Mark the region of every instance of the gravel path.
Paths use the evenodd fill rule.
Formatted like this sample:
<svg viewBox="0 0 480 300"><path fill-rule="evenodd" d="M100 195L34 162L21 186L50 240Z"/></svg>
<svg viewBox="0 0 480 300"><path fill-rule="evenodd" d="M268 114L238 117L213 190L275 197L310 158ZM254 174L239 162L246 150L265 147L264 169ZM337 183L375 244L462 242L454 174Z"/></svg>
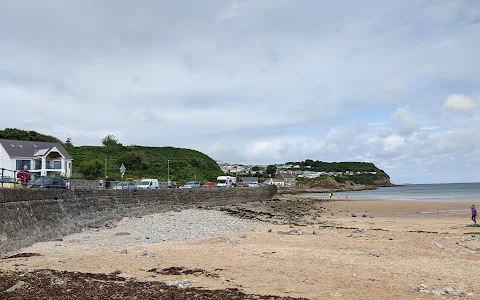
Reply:
<svg viewBox="0 0 480 300"><path fill-rule="evenodd" d="M93 229L77 234L70 235L65 237L62 242L56 241L59 246L63 245L76 250L120 250L126 247L138 244L183 241L193 240L203 238L214 237L237 232L246 232L254 230L259 227L261 223L256 221L241 219L216 210L203 210L191 209L178 212L172 212L150 215L139 218L125 218L113 227L109 229Z"/></svg>

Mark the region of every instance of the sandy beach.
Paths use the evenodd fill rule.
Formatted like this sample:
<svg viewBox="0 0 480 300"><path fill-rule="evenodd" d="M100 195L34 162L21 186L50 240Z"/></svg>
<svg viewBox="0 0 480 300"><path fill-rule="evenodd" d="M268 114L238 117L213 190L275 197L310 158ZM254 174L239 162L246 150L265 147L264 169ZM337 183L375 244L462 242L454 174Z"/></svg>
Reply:
<svg viewBox="0 0 480 300"><path fill-rule="evenodd" d="M126 219L110 229L91 230L65 237L60 241L39 243L18 252L36 253L42 256L0 260L0 269L23 272L44 269L113 274L139 281L161 281L189 279L194 287L209 289L237 288L248 294L284 296L314 299L450 299L453 295L435 295L434 286L439 290L448 288L467 299L480 299L480 282L478 278L480 255L480 227L470 227L470 202L433 202L355 199L326 201L315 199L301 199L294 196L284 196L278 199L261 203L239 204L235 206L218 208L209 212L237 219L241 216L247 223L237 226L235 230L191 239L158 241L137 230L137 221L161 224L166 217L177 220L179 212L149 216L139 219ZM179 266L187 270L202 270L192 274L170 275L162 270ZM205 226L193 220L190 228ZM174 224L179 232L185 227Z"/></svg>

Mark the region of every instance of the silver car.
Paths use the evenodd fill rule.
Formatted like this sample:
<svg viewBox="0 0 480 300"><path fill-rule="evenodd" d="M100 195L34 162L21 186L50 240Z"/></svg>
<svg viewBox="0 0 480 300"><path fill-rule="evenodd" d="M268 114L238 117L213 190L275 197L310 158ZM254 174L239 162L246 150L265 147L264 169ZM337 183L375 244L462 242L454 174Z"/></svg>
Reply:
<svg viewBox="0 0 480 300"><path fill-rule="evenodd" d="M116 185L115 185L113 189L136 189L137 187L135 183L136 182L121 182Z"/></svg>
<svg viewBox="0 0 480 300"><path fill-rule="evenodd" d="M183 186L180 188L200 188L201 185L200 182L188 182Z"/></svg>

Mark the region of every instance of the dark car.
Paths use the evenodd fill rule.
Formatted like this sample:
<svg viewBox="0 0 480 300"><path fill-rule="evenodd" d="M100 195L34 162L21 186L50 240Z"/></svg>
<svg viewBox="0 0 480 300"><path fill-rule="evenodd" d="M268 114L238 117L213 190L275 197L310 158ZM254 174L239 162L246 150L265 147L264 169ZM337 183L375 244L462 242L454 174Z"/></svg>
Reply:
<svg viewBox="0 0 480 300"><path fill-rule="evenodd" d="M62 178L56 178L49 177L45 178L38 178L35 182L30 185L30 188L40 188L59 189L67 189L67 185L64 179Z"/></svg>

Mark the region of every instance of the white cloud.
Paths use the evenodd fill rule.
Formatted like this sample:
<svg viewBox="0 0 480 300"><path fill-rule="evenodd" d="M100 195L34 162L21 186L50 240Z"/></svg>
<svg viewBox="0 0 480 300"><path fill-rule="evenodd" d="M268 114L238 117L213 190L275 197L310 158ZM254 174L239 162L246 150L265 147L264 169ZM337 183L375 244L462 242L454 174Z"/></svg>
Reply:
<svg viewBox="0 0 480 300"><path fill-rule="evenodd" d="M446 102L445 100L444 107L447 109L451 111L458 112L470 112L474 110L478 107L478 105L473 99L469 97L464 94L453 94L448 96Z"/></svg>
<svg viewBox="0 0 480 300"><path fill-rule="evenodd" d="M401 147L405 145L405 137L397 135L391 135L393 136L388 136L388 137L384 139L384 147L383 149L388 152L392 152L396 151Z"/></svg>
<svg viewBox="0 0 480 300"><path fill-rule="evenodd" d="M408 108L402 107L404 108L399 108L390 116L389 120L393 127L397 130L399 134L405 134L407 135L418 130L420 127L420 123L414 114L411 113Z"/></svg>

